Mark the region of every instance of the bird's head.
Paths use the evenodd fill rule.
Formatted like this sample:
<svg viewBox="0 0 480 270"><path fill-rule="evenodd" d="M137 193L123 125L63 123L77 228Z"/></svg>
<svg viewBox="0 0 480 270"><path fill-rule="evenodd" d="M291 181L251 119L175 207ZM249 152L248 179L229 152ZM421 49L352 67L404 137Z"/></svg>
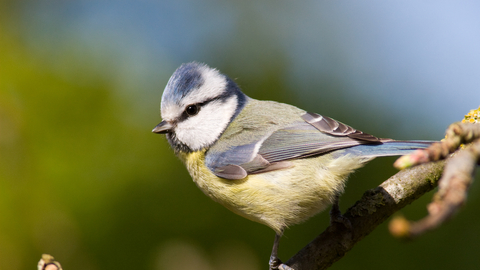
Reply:
<svg viewBox="0 0 480 270"><path fill-rule="evenodd" d="M161 115L163 121L151 131L155 133L166 134L169 142L176 152L191 152L207 148L216 142L231 121L235 118L245 105L248 97L243 94L238 86L230 79L216 70L204 64L193 62L192 63L182 64L173 74L169 80L164 91L161 102Z"/></svg>

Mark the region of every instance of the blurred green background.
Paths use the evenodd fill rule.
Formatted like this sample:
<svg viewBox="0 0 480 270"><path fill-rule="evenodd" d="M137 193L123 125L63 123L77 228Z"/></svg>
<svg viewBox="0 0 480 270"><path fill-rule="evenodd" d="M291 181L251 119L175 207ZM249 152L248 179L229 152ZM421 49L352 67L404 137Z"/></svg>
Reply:
<svg viewBox="0 0 480 270"><path fill-rule="evenodd" d="M200 61L217 68L236 80L250 97L291 103L307 110L327 115L374 135L402 139L441 139L446 127L480 104L480 34L480 3L473 1L305 1L301 3L286 1L172 1L7 1L0 2L0 269L34 269L42 253L51 253L67 269L266 269L274 234L269 228L234 215L202 194L195 186L181 163L175 158L164 137L149 132L160 121L159 104L163 89L171 73L183 62ZM391 238L384 224L335 264L331 269L476 269L480 263L477 252L480 247L479 188L475 182L465 208L449 223L415 241L404 242ZM340 207L345 210L368 189L373 188L395 172L391 165L393 157L374 161L351 177ZM303 224L287 230L280 246L280 258L288 259L328 225L328 215L324 213ZM402 211L409 218L417 219L425 215L430 193Z"/></svg>

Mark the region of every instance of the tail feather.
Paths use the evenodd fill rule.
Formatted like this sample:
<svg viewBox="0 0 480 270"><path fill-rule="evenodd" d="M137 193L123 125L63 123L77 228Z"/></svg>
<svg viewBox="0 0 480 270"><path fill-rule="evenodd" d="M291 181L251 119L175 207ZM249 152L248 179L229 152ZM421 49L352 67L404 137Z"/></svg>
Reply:
<svg viewBox="0 0 480 270"><path fill-rule="evenodd" d="M351 154L364 157L369 157L392 156L397 156L409 154L417 149L422 149L426 148L436 141L398 141L392 140L390 141L385 141L381 144L376 144L374 145L370 144L360 145L349 148L345 150L344 154Z"/></svg>

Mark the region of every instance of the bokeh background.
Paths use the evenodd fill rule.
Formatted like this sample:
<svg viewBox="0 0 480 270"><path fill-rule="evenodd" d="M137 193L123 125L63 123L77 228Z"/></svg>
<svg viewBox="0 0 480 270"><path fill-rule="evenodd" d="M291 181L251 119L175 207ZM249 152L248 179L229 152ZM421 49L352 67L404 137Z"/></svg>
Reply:
<svg viewBox="0 0 480 270"><path fill-rule="evenodd" d="M149 132L160 121L159 104L163 89L170 75L182 62L199 61L220 69L236 81L250 97L291 103L307 110L327 115L374 135L399 139L441 139L447 126L480 105L480 1L234 1L230 0L112 1L0 0L0 269L34 269L42 253L53 254L67 270L84 269L266 269L274 234L269 228L234 215L202 194L195 186L181 163L175 158L164 137ZM474 183L466 207L451 222L415 241L403 242L390 237L384 224L335 264L332 269L473 269L479 266L480 230L480 186ZM341 203L343 211L365 192L396 172L391 166L393 157L374 161L351 177ZM324 229L329 221L325 213L286 231L280 247L280 258L288 259ZM425 215L430 193L402 211L409 218L417 219Z"/></svg>

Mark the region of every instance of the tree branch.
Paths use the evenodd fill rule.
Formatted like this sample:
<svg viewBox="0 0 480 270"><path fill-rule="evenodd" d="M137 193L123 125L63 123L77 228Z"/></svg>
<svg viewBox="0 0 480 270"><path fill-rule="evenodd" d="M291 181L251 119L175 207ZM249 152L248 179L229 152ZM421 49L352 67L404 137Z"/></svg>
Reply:
<svg viewBox="0 0 480 270"><path fill-rule="evenodd" d="M355 203L355 205L348 209L344 215L352 224L351 230L340 224L334 223L328 227L325 231L285 263L296 270L316 270L325 269L335 262L343 257L357 242L361 240L394 213L417 199L427 192L435 188L443 170L444 165L444 161L439 161L404 170L391 177L376 188L367 191L360 200Z"/></svg>

